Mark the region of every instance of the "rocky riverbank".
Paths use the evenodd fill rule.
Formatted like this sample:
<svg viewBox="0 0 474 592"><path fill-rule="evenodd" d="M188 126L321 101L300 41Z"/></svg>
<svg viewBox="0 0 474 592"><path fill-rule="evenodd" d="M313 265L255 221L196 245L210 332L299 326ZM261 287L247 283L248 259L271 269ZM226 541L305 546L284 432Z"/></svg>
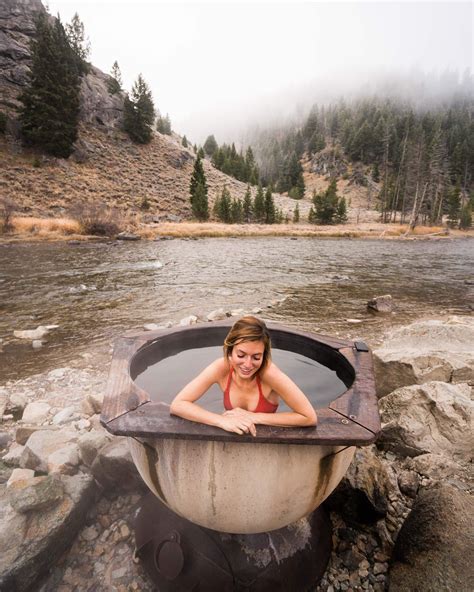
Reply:
<svg viewBox="0 0 474 592"><path fill-rule="evenodd" d="M472 527L474 478L471 461L473 443L474 321L471 317L452 317L443 321L421 321L394 331L374 353L383 432L376 445L360 449L343 481L327 502L333 524L333 554L317 592L354 591L404 591L471 590L472 568L469 562L469 531ZM0 445L2 449L0 467L0 589L51 592L134 590L146 591L154 589L140 565L134 561L133 517L144 488L131 460L126 440L110 436L98 423L107 372L93 367L85 359L83 368L60 368L21 380L8 382L0 391Z"/></svg>

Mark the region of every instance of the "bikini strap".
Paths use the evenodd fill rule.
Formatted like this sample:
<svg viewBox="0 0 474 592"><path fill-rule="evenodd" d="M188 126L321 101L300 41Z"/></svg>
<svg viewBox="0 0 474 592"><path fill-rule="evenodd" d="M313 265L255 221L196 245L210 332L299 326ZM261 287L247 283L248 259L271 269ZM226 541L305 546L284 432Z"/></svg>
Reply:
<svg viewBox="0 0 474 592"><path fill-rule="evenodd" d="M231 379L233 371L233 369L231 366L229 373L227 382L226 387L224 393L224 407L227 409L231 409L233 408L230 401L230 389Z"/></svg>

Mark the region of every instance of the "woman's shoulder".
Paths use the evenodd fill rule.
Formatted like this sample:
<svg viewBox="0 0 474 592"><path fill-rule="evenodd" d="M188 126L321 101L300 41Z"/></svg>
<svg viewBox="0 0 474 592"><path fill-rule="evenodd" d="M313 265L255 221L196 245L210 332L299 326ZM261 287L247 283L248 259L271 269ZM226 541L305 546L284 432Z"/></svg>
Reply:
<svg viewBox="0 0 474 592"><path fill-rule="evenodd" d="M280 378L282 374L282 372L274 362L270 361L270 362L263 371L260 376L261 380L268 383L272 383Z"/></svg>
<svg viewBox="0 0 474 592"><path fill-rule="evenodd" d="M208 367L211 371L217 378L222 378L228 374L229 370L229 365L226 359L222 357L215 360L211 363Z"/></svg>

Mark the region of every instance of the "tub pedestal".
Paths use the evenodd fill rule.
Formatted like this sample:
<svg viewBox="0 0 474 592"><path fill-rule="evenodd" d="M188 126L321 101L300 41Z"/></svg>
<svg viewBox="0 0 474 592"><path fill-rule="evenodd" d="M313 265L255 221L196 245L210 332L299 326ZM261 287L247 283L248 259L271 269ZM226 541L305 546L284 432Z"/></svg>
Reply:
<svg viewBox="0 0 474 592"><path fill-rule="evenodd" d="M137 553L151 578L161 592L213 591L226 592L291 592L313 589L324 574L332 549L331 524L327 513L322 506L307 517L280 529L267 533L238 535L221 533L198 526L175 514L150 493L144 498L135 520L135 530Z"/></svg>

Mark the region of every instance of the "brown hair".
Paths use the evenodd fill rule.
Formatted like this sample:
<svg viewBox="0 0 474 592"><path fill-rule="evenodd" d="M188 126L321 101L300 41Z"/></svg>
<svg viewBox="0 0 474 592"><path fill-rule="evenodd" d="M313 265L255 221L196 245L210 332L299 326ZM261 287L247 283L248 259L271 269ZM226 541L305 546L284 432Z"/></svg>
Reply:
<svg viewBox="0 0 474 592"><path fill-rule="evenodd" d="M262 358L262 363L257 374L263 371L271 359L271 342L269 333L265 323L261 320L253 316L249 315L241 318L235 322L224 340L224 357L229 357L232 353L234 346L240 343L250 341L262 341L264 345L264 350Z"/></svg>

